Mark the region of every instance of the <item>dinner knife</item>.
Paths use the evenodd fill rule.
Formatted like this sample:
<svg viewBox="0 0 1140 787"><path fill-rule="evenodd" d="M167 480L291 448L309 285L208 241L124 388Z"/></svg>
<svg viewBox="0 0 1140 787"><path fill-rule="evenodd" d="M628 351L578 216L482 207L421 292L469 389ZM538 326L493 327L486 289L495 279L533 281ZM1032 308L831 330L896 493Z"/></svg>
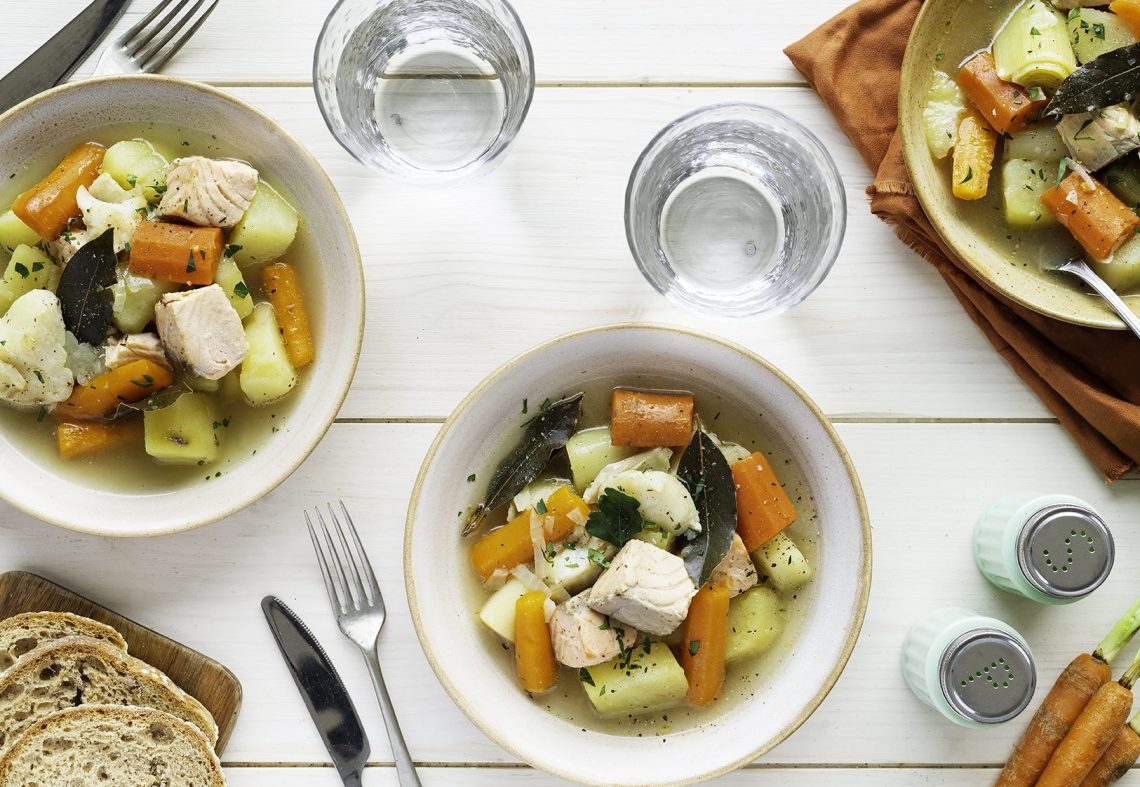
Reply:
<svg viewBox="0 0 1140 787"><path fill-rule="evenodd" d="M128 4L130 0L94 0L56 34L0 80L0 113L39 93L64 81L94 50L112 28Z"/></svg>
<svg viewBox="0 0 1140 787"><path fill-rule="evenodd" d="M279 599L271 595L263 599L261 605L273 635L338 772L346 787L360 787L363 768L370 753L370 746L360 720L345 687L327 655L305 624Z"/></svg>

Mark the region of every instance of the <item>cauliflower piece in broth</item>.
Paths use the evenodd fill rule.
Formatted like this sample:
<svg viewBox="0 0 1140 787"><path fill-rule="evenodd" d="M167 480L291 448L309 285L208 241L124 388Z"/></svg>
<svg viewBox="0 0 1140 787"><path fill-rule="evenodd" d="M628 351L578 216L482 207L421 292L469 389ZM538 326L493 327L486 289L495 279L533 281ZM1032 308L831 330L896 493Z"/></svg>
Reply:
<svg viewBox="0 0 1140 787"><path fill-rule="evenodd" d="M28 409L55 404L66 400L72 392L75 377L67 365L66 334L59 299L47 290L34 290L17 299L0 322L0 400L18 408Z"/></svg>

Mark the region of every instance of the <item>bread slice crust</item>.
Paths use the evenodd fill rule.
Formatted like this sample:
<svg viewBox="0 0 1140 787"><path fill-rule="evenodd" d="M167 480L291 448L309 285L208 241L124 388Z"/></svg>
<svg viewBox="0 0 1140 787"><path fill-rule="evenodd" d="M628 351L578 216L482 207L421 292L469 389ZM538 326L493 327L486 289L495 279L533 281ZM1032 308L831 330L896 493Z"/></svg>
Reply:
<svg viewBox="0 0 1140 787"><path fill-rule="evenodd" d="M38 646L70 636L83 636L106 642L126 652L128 648L123 636L113 627L73 613L44 611L24 613L0 620L0 672L10 667L18 659Z"/></svg>
<svg viewBox="0 0 1140 787"><path fill-rule="evenodd" d="M70 707L90 704L149 707L165 711L194 725L203 731L211 746L216 744L218 733L217 725L207 709L197 700L174 684L165 674L146 663L105 642L84 637L69 637L37 647L0 675L0 754L27 729L49 714Z"/></svg>
<svg viewBox="0 0 1140 787"><path fill-rule="evenodd" d="M183 787L225 787L225 778L219 761L210 743L197 727L163 711L138 707L101 705L87 705L58 711L38 721L24 732L0 759L0 787L24 787L68 784L77 787L151 787L156 784L168 784Z"/></svg>

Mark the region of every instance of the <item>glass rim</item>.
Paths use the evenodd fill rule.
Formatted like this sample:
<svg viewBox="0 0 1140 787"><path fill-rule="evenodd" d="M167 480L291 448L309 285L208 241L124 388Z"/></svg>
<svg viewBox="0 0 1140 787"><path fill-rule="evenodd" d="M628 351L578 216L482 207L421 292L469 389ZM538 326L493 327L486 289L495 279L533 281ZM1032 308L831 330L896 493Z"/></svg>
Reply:
<svg viewBox="0 0 1140 787"><path fill-rule="evenodd" d="M822 284L838 259L846 233L848 210L843 178L834 159L818 136L803 124L783 112L755 102L727 101L705 105L679 115L657 131L648 141L633 164L625 191L624 220L627 243L632 257L644 279L658 293L677 305L704 316L725 317L740 319L777 315L801 303ZM723 301L718 304L691 297L683 291L661 285L650 272L650 266L637 250L633 232L632 209L636 184L662 140L675 130L703 116L733 109L766 116L801 135L806 143L821 155L822 165L817 170L835 197L830 201L835 210L827 245L819 263L815 266L809 286L803 287L796 297L773 307L757 308L753 307L733 308Z"/></svg>
<svg viewBox="0 0 1140 787"><path fill-rule="evenodd" d="M527 117L534 97L536 80L533 47L528 33L517 11L508 0L480 0L505 10L516 26L519 34L529 71L521 112L516 127L509 137L505 137L502 128L491 144L478 156L459 167L443 170L424 169L409 165L400 169L379 165L366 159L343 140L331 116L332 110L322 98L320 88L319 60L322 44L326 37L331 20L344 5L355 0L337 0L324 19L313 50L312 67L312 78L313 90L320 115L332 137L352 158L370 171L388 174L412 183L437 183L457 180L470 174L480 167L496 162L515 139ZM385 3L394 0L380 0ZM469 3L473 0L462 0Z"/></svg>

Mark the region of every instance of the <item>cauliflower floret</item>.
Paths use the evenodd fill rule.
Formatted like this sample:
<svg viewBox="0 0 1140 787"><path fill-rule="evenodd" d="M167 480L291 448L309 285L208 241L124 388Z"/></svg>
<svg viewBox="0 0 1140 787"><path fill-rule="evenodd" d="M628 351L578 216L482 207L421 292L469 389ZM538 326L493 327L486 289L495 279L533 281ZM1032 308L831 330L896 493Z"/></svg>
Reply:
<svg viewBox="0 0 1140 787"><path fill-rule="evenodd" d="M67 331L65 335L65 350L67 354L67 366L72 372L76 382L80 385L85 385L107 370L102 349L79 341L71 332Z"/></svg>
<svg viewBox="0 0 1140 787"><path fill-rule="evenodd" d="M0 322L0 399L18 408L31 408L59 403L67 399L73 391L74 376L67 366L68 355L65 348L66 334L59 299L47 290L33 290L17 299Z"/></svg>
<svg viewBox="0 0 1140 787"><path fill-rule="evenodd" d="M77 204L82 212L88 238L96 238L109 229L114 230L114 251L120 252L129 244L136 224L147 214L147 203L142 197L123 190L108 174L102 174L92 185L90 189L81 186L76 193Z"/></svg>

